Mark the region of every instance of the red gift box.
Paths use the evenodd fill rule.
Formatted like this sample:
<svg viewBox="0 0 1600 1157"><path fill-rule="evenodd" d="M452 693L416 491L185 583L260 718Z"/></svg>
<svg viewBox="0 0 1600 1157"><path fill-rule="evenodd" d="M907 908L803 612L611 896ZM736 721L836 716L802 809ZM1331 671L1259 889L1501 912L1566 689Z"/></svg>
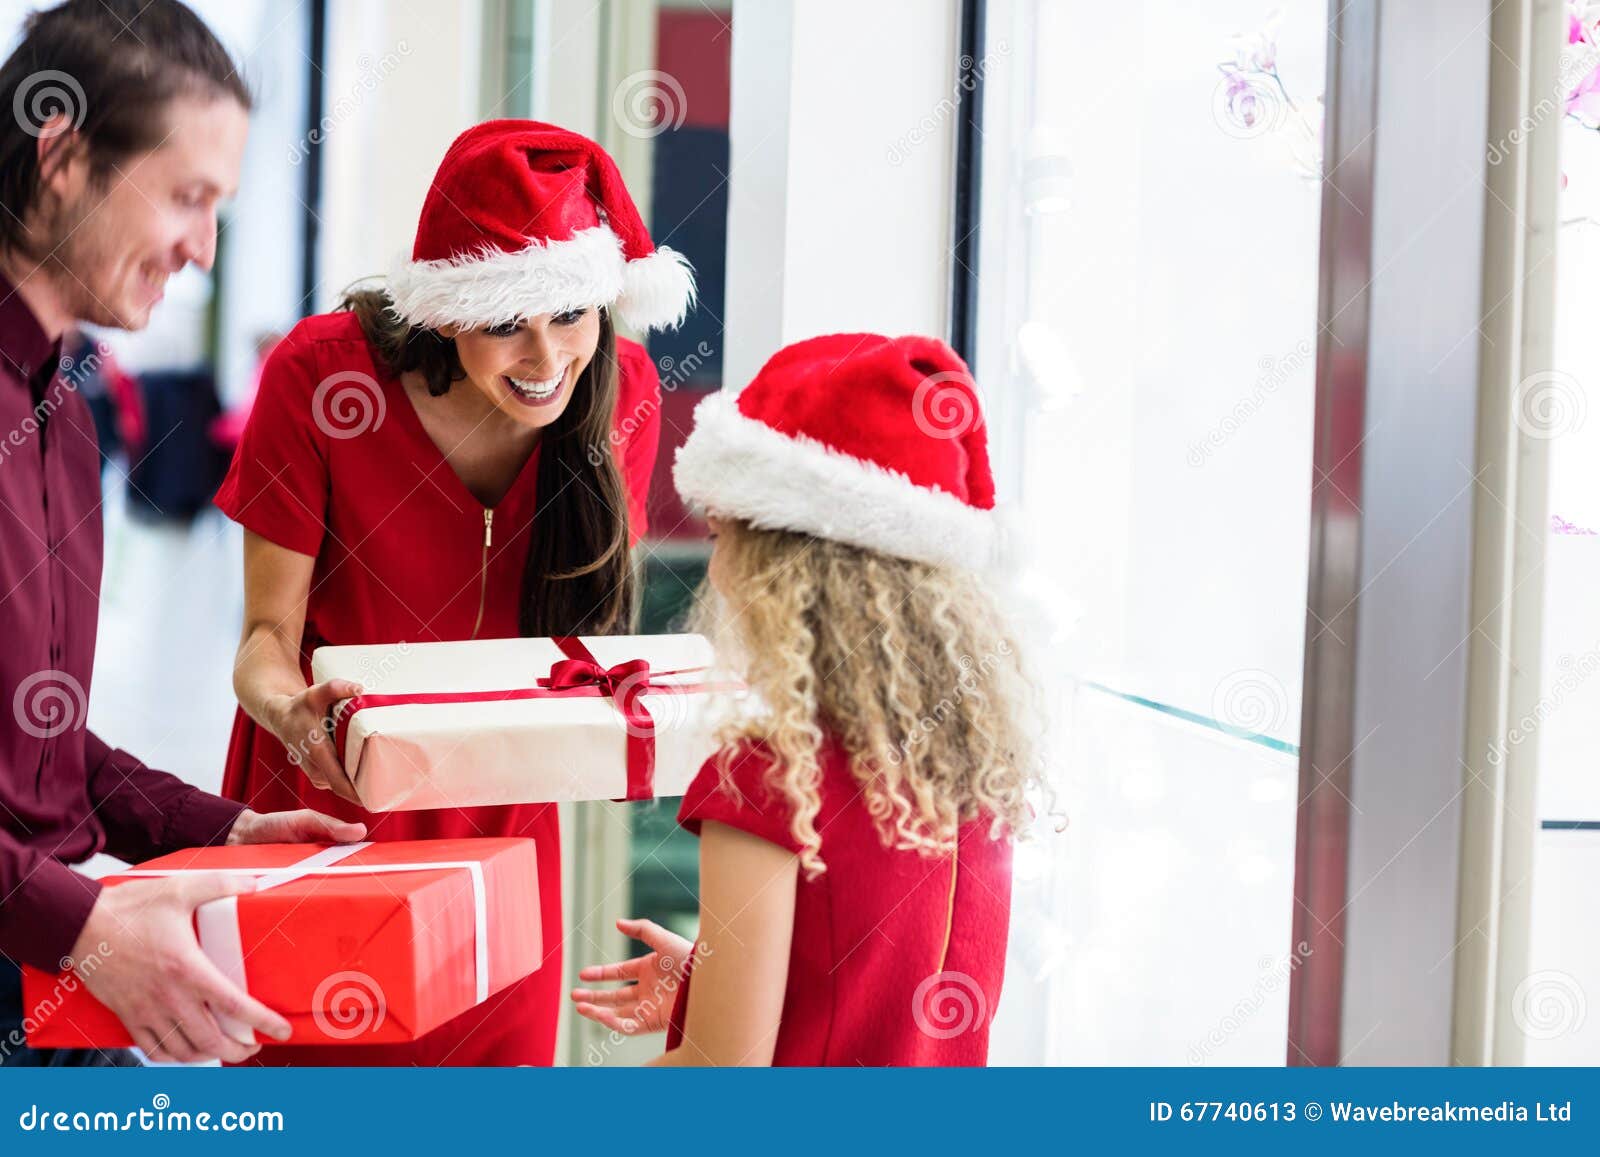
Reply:
<svg viewBox="0 0 1600 1157"><path fill-rule="evenodd" d="M292 1024L292 1044L362 1044L414 1040L538 969L541 959L539 895L534 841L520 837L387 842L336 846L285 844L199 848L168 855L103 879L109 887L137 878L219 870L256 877L258 890L201 904L195 922L202 949L225 974ZM133 1043L125 1027L74 976L24 968L24 1012L29 1044L35 1047L127 1047ZM242 1036L240 1025L222 1028Z"/></svg>

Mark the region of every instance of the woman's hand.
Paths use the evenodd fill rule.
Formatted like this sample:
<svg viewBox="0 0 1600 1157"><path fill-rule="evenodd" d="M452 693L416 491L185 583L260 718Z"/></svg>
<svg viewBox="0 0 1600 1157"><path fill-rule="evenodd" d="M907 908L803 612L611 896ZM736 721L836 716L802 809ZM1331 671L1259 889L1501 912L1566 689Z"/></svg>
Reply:
<svg viewBox="0 0 1600 1157"><path fill-rule="evenodd" d="M612 989L575 988L570 994L578 1013L626 1036L665 1031L683 974L694 943L646 919L618 919L617 928L628 936L642 941L653 950L648 954L617 963L586 966L580 970L579 979L589 982L625 981L624 987Z"/></svg>
<svg viewBox="0 0 1600 1157"><path fill-rule="evenodd" d="M360 802L355 789L345 772L333 738L334 731L333 708L341 701L361 694L361 686L349 680L334 679L307 688L296 694L278 694L264 700L261 706L263 722L285 747L291 763L297 765L314 785L352 802Z"/></svg>
<svg viewBox="0 0 1600 1157"><path fill-rule="evenodd" d="M352 802L359 802L333 742L332 708L340 701L360 693L362 688L350 680L334 680L308 687L301 665L306 610L315 559L280 546L247 529L244 536L245 609L244 625L234 671L234 688L240 704L252 719L276 736L287 750L290 762L301 768L311 783Z"/></svg>
<svg viewBox="0 0 1600 1157"><path fill-rule="evenodd" d="M342 844L357 843L366 837L367 829L364 823L343 821L311 809L262 813L246 808L239 816L226 841L229 846L271 843L296 843L300 842Z"/></svg>

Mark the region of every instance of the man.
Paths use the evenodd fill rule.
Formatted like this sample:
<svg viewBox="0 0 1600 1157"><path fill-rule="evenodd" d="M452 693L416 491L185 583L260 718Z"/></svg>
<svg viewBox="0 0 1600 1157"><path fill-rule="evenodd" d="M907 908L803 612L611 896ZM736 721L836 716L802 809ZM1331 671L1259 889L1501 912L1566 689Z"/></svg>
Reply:
<svg viewBox="0 0 1600 1157"><path fill-rule="evenodd" d="M216 205L237 186L251 101L227 53L198 18L177 0L71 0L30 18L22 41L0 72L0 146L0 641L0 1049L7 1064L126 1064L128 1054L18 1049L13 1036L23 1018L18 963L51 969L74 961L87 988L119 1015L145 1054L160 1061L245 1060L258 1048L221 1030L229 1017L275 1039L288 1035L288 1023L230 983L201 952L191 922L196 906L251 886L222 874L137 881L107 889L66 867L103 849L128 861L205 844L359 840L365 829L308 810L262 815L198 790L109 746L84 727L97 623L102 554L98 450L87 405L59 364L60 338L79 320L132 330L145 326L169 276L191 263L208 270L216 253Z"/></svg>

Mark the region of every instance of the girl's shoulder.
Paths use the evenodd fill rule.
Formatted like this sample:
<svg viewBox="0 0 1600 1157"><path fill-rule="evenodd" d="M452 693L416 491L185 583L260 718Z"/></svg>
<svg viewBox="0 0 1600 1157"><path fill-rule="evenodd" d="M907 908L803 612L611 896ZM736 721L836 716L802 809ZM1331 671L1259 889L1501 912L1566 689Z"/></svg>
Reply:
<svg viewBox="0 0 1600 1157"><path fill-rule="evenodd" d="M727 778L739 783L748 783L753 786L766 781L775 770L781 755L764 739L747 738L730 743L708 759L701 769L701 775L710 778ZM849 775L849 758L840 742L829 732L824 729L818 755L818 762L825 779L837 774ZM719 770L726 767L725 775Z"/></svg>
<svg viewBox="0 0 1600 1157"><path fill-rule="evenodd" d="M685 795L686 802L692 798L707 797L719 791L745 798L765 797L769 789L769 779L777 758L771 747L764 741L748 739L733 743L720 749L703 763Z"/></svg>
<svg viewBox="0 0 1600 1157"><path fill-rule="evenodd" d="M801 848L791 829L795 808L776 784L779 756L768 743L751 738L737 742L718 751L704 763L684 795L678 818L682 826L698 835L702 821L712 819L749 832L798 853ZM849 762L838 742L826 735L819 754L824 799L833 794L830 789L843 786L851 796Z"/></svg>

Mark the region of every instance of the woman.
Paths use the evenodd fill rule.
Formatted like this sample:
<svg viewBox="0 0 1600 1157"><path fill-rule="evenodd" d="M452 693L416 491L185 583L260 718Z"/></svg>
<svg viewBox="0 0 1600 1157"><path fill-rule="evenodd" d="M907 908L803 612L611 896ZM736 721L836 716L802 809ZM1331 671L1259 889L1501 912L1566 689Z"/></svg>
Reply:
<svg viewBox="0 0 1600 1157"><path fill-rule="evenodd" d="M353 792L325 735L330 708L359 689L345 680L309 686L310 656L319 645L624 632L631 627L635 589L629 549L645 529L644 502L658 441L659 383L645 351L613 334L612 314L640 328L677 324L694 300L692 274L679 254L653 246L609 156L584 137L533 121L495 121L474 127L452 143L425 201L412 257L395 268L385 290L354 291L339 312L305 319L274 350L218 505L245 528L245 626L234 673L239 703L223 790L259 809L310 803L367 825L374 840L524 835L537 840L545 958L537 973L411 1045L267 1048L256 1064L551 1064L560 997L562 928L559 834L554 804L371 815L352 802Z"/></svg>

